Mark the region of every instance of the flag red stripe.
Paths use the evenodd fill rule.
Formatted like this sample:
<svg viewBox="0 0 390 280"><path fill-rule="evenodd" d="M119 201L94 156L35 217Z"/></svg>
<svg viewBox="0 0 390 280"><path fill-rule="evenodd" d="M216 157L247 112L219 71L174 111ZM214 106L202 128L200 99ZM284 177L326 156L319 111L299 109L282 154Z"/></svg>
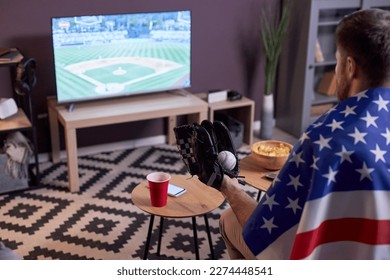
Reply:
<svg viewBox="0 0 390 280"><path fill-rule="evenodd" d="M319 227L311 231L300 233L296 236L290 259L302 259L310 255L316 247L322 244L341 241L353 241L373 245L390 244L390 220L377 220L357 218L345 218L341 219L329 220L323 222Z"/></svg>

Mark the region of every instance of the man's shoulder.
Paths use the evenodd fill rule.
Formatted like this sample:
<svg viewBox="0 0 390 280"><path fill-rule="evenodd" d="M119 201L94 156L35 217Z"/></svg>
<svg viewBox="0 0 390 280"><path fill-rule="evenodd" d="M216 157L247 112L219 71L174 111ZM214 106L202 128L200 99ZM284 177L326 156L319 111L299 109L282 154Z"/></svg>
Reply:
<svg viewBox="0 0 390 280"><path fill-rule="evenodd" d="M309 132L313 135L318 134L329 133L331 134L337 130L347 125L351 125L365 117L374 115L386 114L390 115L390 88L380 87L376 87L360 92L353 96L337 104L311 124L308 128L306 132Z"/></svg>

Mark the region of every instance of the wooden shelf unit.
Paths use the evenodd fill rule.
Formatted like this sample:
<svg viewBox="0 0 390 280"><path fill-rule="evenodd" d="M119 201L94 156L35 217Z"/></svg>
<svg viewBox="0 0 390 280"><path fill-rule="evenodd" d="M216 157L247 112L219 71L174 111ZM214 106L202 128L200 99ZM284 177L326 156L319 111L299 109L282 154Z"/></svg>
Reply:
<svg viewBox="0 0 390 280"><path fill-rule="evenodd" d="M0 121L0 135L6 135L6 134L18 131L31 133L31 139L33 146L33 151L34 163L30 163L28 170L29 171L28 184L28 188L14 188L16 189L9 188L9 190L5 191L0 190L0 194L16 191L32 189L40 187L40 175L38 157L37 130L34 119L33 104L31 93L32 87L29 92L24 95L20 95L15 100L18 106L18 110L17 113ZM0 57L0 67L7 67L14 69L24 58L21 52L16 48L11 48L9 52L5 55ZM33 171L35 168L35 175Z"/></svg>
<svg viewBox="0 0 390 280"><path fill-rule="evenodd" d="M373 8L390 9L390 0L300 0L291 2L289 29L285 39L279 67L276 102L276 126L299 138L301 134L319 115L313 115L317 112L322 114L323 110L317 110L320 105L323 109L327 105L333 105L338 102L336 96L328 96L318 92L318 86L324 74L330 71L334 71L336 60L335 30L340 20L349 13L362 9ZM318 40L325 61L316 62L316 45Z"/></svg>
<svg viewBox="0 0 390 280"><path fill-rule="evenodd" d="M224 101L212 103L208 103L208 118L210 121L214 121L215 115L218 112L223 112L239 121L244 125L243 138L243 142L249 145L253 144L253 134L254 112L255 107L254 101L244 96L240 100L230 101ZM196 94L205 101L207 98L207 93Z"/></svg>

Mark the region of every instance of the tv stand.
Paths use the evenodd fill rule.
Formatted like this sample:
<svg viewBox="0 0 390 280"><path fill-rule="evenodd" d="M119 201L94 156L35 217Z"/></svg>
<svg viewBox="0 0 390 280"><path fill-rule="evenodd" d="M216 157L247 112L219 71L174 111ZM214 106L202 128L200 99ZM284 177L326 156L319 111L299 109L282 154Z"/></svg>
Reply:
<svg viewBox="0 0 390 280"><path fill-rule="evenodd" d="M67 107L68 112L73 112L74 108L74 103L70 103Z"/></svg>
<svg viewBox="0 0 390 280"><path fill-rule="evenodd" d="M57 163L60 159L60 139L58 122L60 122L64 128L65 140L65 145L67 157L68 177L69 184L68 187L71 192L79 192L79 184L77 146L77 137L76 133L77 129L98 126L144 120L152 119L167 118L167 141L170 145L175 143L175 137L173 129L177 124L177 116L184 115L189 117L188 123L196 122L200 123L202 120L207 119L208 111L208 104L193 94L179 95L174 95L167 93L153 94L95 101L83 103L78 103L75 109L71 112L68 110L68 106L64 104L58 104L55 97L48 97L48 112L51 136L52 154L52 161Z"/></svg>
<svg viewBox="0 0 390 280"><path fill-rule="evenodd" d="M166 92L173 95L186 96L189 94L188 91L187 91L183 89L178 89L174 90L170 90Z"/></svg>

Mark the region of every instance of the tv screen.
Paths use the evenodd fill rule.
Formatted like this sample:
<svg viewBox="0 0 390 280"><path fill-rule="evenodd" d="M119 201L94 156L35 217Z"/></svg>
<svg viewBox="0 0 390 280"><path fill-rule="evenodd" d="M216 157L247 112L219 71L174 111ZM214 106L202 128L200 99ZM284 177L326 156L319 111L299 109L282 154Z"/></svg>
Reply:
<svg viewBox="0 0 390 280"><path fill-rule="evenodd" d="M191 65L191 11L175 11L173 12L136 13L123 14L63 17L52 18L52 37L54 57L57 100L60 103L68 103L126 95L131 95L187 88L191 85L190 75Z"/></svg>

